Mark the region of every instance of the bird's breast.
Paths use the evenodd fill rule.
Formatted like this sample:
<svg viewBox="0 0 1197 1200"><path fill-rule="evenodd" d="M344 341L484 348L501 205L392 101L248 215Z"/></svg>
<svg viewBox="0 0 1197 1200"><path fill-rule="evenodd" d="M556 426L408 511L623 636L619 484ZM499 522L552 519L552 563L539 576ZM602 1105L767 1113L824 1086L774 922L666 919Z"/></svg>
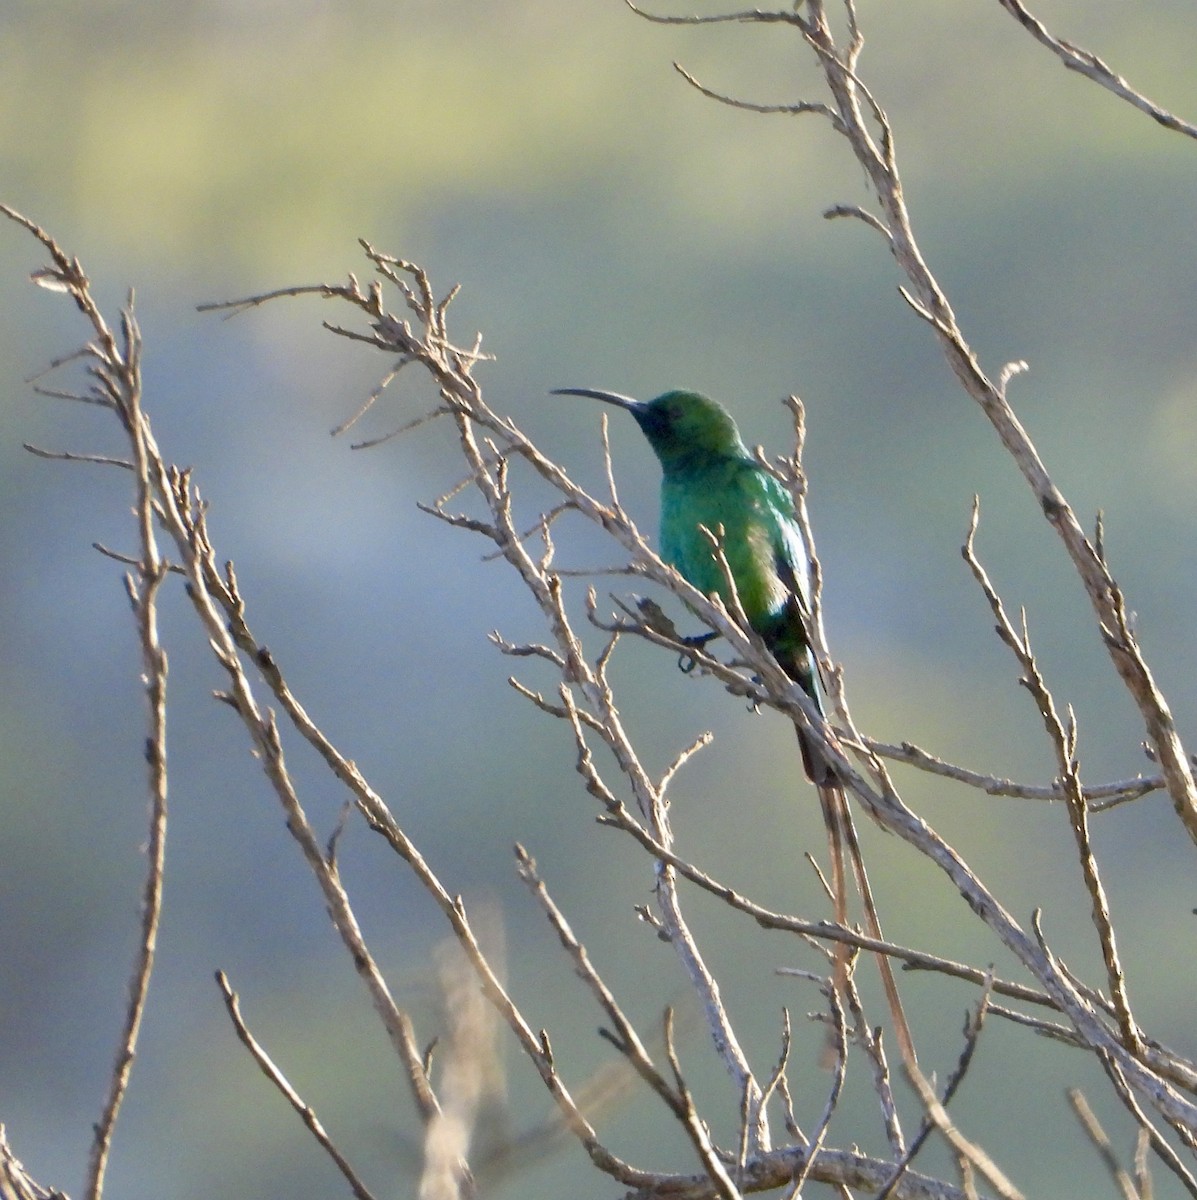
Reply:
<svg viewBox="0 0 1197 1200"><path fill-rule="evenodd" d="M722 530L721 547L735 585L736 594L751 624L762 631L787 603L789 592L776 567L776 517L758 497L717 477L678 482L666 479L661 490L661 553L692 585L705 594L716 593L728 604L731 598L726 574L704 529L718 536Z"/></svg>

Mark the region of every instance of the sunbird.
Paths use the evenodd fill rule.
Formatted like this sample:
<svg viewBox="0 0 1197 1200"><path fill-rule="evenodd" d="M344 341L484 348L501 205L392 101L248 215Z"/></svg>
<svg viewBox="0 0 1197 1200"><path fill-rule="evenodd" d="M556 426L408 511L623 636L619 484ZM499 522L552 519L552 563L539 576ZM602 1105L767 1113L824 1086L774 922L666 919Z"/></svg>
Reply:
<svg viewBox="0 0 1197 1200"><path fill-rule="evenodd" d="M811 609L811 570L809 553L788 490L749 453L730 414L720 403L692 391L674 390L645 403L611 391L558 388L553 394L579 395L604 401L632 413L662 465L659 546L661 557L704 595L717 594L728 605L731 599L725 575L709 538L722 532L721 546L744 614L781 666L825 715L808 642L807 625ZM798 733L805 774L817 785L833 785L836 777L830 764L808 737Z"/></svg>
<svg viewBox="0 0 1197 1200"><path fill-rule="evenodd" d="M648 401L594 388L561 388L552 393L593 398L624 409L633 416L655 452L662 469L659 539L660 556L700 592L731 602L727 581L710 536L717 536L744 615L786 673L809 696L822 717L825 713L818 675L812 659L808 632L811 610L811 560L790 492L749 453L729 412L716 401L693 391L671 390ZM846 846L873 938L883 939L857 838L840 780L822 748L801 729L797 730L805 774L818 788L831 850L833 902L838 923L848 926L844 852ZM877 955L904 1058L914 1059L913 1045L886 956ZM836 957L837 984L846 988L846 948L841 945Z"/></svg>

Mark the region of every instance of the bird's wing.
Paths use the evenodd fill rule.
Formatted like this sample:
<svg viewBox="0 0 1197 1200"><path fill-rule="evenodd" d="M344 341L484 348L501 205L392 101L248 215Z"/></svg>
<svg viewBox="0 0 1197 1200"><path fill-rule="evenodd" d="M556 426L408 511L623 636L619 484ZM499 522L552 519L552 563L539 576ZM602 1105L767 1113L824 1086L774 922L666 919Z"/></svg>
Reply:
<svg viewBox="0 0 1197 1200"><path fill-rule="evenodd" d="M789 521L783 523L780 532L781 544L776 555L776 565L779 575L797 601L803 614L809 616L811 612L812 581L809 556L800 530L796 523Z"/></svg>
<svg viewBox="0 0 1197 1200"><path fill-rule="evenodd" d="M762 472L767 504L775 515L773 523L773 546L776 571L789 591L797 600L803 614L809 616L811 609L812 581L809 551L794 512L793 499L787 490L773 477Z"/></svg>
<svg viewBox="0 0 1197 1200"><path fill-rule="evenodd" d="M822 692L825 685L815 656L810 652L808 630L812 614L813 584L810 557L801 528L794 513L793 499L788 491L773 477L763 472L766 499L770 512L774 514L771 531L775 572L786 590L787 621L798 636L801 646L798 662L803 685L819 707L823 709Z"/></svg>

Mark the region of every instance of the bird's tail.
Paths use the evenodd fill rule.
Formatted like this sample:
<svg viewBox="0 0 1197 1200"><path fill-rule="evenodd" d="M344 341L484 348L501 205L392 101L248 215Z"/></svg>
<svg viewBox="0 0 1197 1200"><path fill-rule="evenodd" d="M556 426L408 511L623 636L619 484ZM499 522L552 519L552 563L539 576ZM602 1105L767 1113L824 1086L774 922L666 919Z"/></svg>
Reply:
<svg viewBox="0 0 1197 1200"><path fill-rule="evenodd" d="M849 929L846 867L850 866L862 902L869 936L878 941L884 940L857 833L842 785L837 782L827 783L816 780L829 842L834 913L836 924ZM876 956L902 1059L910 1067L916 1066L917 1062L912 1035L902 1006L889 956L879 951ZM837 943L834 956L834 980L837 990L846 995L848 983L849 948L843 943ZM810 752L806 741L799 734L805 766Z"/></svg>
<svg viewBox="0 0 1197 1200"><path fill-rule="evenodd" d="M804 642L797 653L784 654L773 648L788 676L796 682L813 702L821 715L825 716L820 684L814 670L808 648ZM808 779L818 787L833 786L838 783L838 778L832 765L820 747L811 740L802 730L795 726L804 769Z"/></svg>
<svg viewBox="0 0 1197 1200"><path fill-rule="evenodd" d="M835 921L844 928L849 929L846 869L849 865L862 902L869 936L880 942L884 939L859 841L845 792L833 765L820 746L801 730L795 727L805 773L818 790L828 836L831 861L831 884ZM876 957L903 1061L912 1068L917 1065L912 1036L904 1013L889 957L879 951ZM805 640L798 652L781 657L784 669L811 698L822 714L824 710L818 680ZM837 942L834 957L834 982L838 992L846 997L848 986L849 946Z"/></svg>
<svg viewBox="0 0 1197 1200"><path fill-rule="evenodd" d="M803 732L798 731L798 740L805 774L810 781L820 788L837 786L838 778L832 766L819 748L813 744Z"/></svg>

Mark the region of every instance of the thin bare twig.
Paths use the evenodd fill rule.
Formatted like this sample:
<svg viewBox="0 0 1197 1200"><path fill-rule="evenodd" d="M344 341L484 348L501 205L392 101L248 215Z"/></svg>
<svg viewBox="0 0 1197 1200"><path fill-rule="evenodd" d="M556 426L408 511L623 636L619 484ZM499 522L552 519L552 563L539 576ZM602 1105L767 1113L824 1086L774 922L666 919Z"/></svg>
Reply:
<svg viewBox="0 0 1197 1200"><path fill-rule="evenodd" d="M740 1190L732 1179L711 1139L709 1128L698 1114L692 1095L683 1075L674 1043L672 1010L667 1010L663 1024L666 1052L674 1078L674 1085L681 1101L681 1122L697 1152L718 1195L725 1200L742 1200ZM747 1101L743 1127L750 1131L753 1122L752 1105Z"/></svg>
<svg viewBox="0 0 1197 1200"><path fill-rule="evenodd" d="M116 412L133 453L131 462L92 455L57 454L26 447L39 456L120 466L133 472L135 483L134 513L140 552L125 583L137 626L148 712L145 752L150 810L138 943L130 976L124 1020L101 1114L94 1126L84 1184L86 1200L100 1200L116 1125L129 1085L154 964L163 892L168 803L166 732L167 657L157 634L157 594L168 571L156 541L157 498L152 477L152 444L141 405L141 339L130 296L120 315L119 338L109 327L91 296L89 281L78 259L69 257L45 229L3 204L0 212L30 232L47 252L53 265L37 269L31 277L36 284L69 295L91 329L92 340L79 351L55 361L60 365L82 359L94 380L93 399Z"/></svg>
<svg viewBox="0 0 1197 1200"><path fill-rule="evenodd" d="M54 265L35 272L33 281L70 295L90 325L95 338L80 354L65 357L64 362L80 357L91 360L91 372L107 405L116 412L133 451L131 462L103 456L47 452L28 445L27 449L40 457L117 466L133 471L135 483L134 511L140 552L125 582L138 633L148 711L148 725L144 756L147 764L150 809L138 944L131 972L123 1024L100 1118L95 1122L84 1186L86 1200L100 1200L117 1121L128 1089L153 972L163 893L168 803L166 732L167 659L157 631L157 595L168 569L159 552L155 534L156 499L151 478L150 454L146 439L148 427L141 409L140 334L134 315L132 295L120 315L120 339L111 332L91 298L88 281L77 259L70 259L44 230L2 205L0 211L31 231L51 256Z"/></svg>
<svg viewBox="0 0 1197 1200"><path fill-rule="evenodd" d="M1072 1087L1065 1093L1086 1135L1097 1151L1124 1200L1141 1200L1133 1179L1118 1161L1114 1148L1080 1088Z"/></svg>
<svg viewBox="0 0 1197 1200"><path fill-rule="evenodd" d="M964 1028L964 1043L956 1065L945 1083L940 1103L946 1110L966 1076L971 1065L989 1007L990 987L987 986L975 1009L966 1018ZM900 1181L936 1126L929 1116L913 1138L907 1151L900 1161L893 1175L877 1195L876 1200L887 1200L895 1191Z"/></svg>
<svg viewBox="0 0 1197 1200"><path fill-rule="evenodd" d="M140 567L141 560L133 556L116 551L100 542L93 542L92 547L104 556L128 566ZM186 573L178 564L163 560L163 565L168 572L181 575Z"/></svg>
<svg viewBox="0 0 1197 1200"><path fill-rule="evenodd" d="M0 1200L69 1200L65 1193L54 1189L48 1189L35 1182L13 1153L8 1141L4 1125L0 1123Z"/></svg>
<svg viewBox="0 0 1197 1200"><path fill-rule="evenodd" d="M827 1003L833 1034L831 1044L833 1049L832 1078L823 1110L810 1138L805 1139L803 1161L789 1189L789 1195L798 1198L807 1179L811 1177L827 1137L831 1121L842 1097L847 1071L848 1031L840 996L833 986L808 974L807 977L817 983ZM792 1105L787 1094L787 1106L792 1116ZM784 1082L784 1071L780 1077ZM788 1014L786 1028L788 1033Z"/></svg>
<svg viewBox="0 0 1197 1200"><path fill-rule="evenodd" d="M706 97L728 106L759 114L778 115L793 115L816 114L827 118L839 131L843 132L837 115L828 105L817 102L798 102L787 104L770 104L756 103L732 97L714 90L703 84L676 61L673 67L692 87Z"/></svg>
<svg viewBox="0 0 1197 1200"><path fill-rule="evenodd" d="M1042 785L1021 784L1012 780L975 771L947 761L909 742L896 745L864 737L862 744L870 751L888 759L913 766L930 774L949 779L984 792L988 795L1032 800L1065 801L1064 789L1057 783ZM1165 785L1164 777L1156 775L1083 787L1083 794L1088 810L1093 813L1102 812L1162 789Z"/></svg>
<svg viewBox="0 0 1197 1200"><path fill-rule="evenodd" d="M565 916L550 895L538 872L535 861L521 845L515 847L519 874L545 913L574 966L575 971L587 986L612 1024L611 1030L602 1030L602 1034L627 1060L636 1073L678 1118L684 1117L685 1104L681 1094L670 1084L656 1067L643 1042L611 991L596 970L584 945L578 940Z"/></svg>
<svg viewBox="0 0 1197 1200"><path fill-rule="evenodd" d="M1197 127L1177 117L1139 92L1095 54L1063 39L1055 37L1019 0L998 0L999 4L1038 42L1056 54L1065 67L1086 77L1146 114L1163 127L1197 139Z"/></svg>
<svg viewBox="0 0 1197 1200"><path fill-rule="evenodd" d="M1142 1038L1131 1010L1108 902L1092 847L1088 829L1088 814L1080 779L1076 747L1077 737L1075 716L1070 712L1066 729L1032 651L1024 611L1021 632L1010 622L1000 597L976 555L975 540L979 519L979 498L974 497L969 529L962 552L995 617L998 634L1016 656L1023 673L1020 681L1032 695L1057 758L1060 785L1064 793L1086 888L1090 897L1093 923L1099 939L1115 1012L1124 1041L1130 1051L1138 1057L1142 1054Z"/></svg>
<svg viewBox="0 0 1197 1200"><path fill-rule="evenodd" d="M1023 1193L1015 1186L981 1147L964 1136L951 1119L944 1105L935 1094L930 1084L921 1073L907 1068L908 1077L919 1096L929 1119L961 1161L962 1166L967 1164L982 1175L1002 1200L1023 1200Z"/></svg>
<svg viewBox="0 0 1197 1200"><path fill-rule="evenodd" d="M759 9L735 11L721 14L705 15L668 16L654 14L640 7L631 0L623 0L628 8L637 15L652 23L676 25L700 25L730 23L784 23L801 25L801 20L795 13L782 10L772 11Z"/></svg>
<svg viewBox="0 0 1197 1200"><path fill-rule="evenodd" d="M41 448L29 443L22 443L24 449L35 456L43 459L69 462L94 464L112 466L132 471L134 467L134 463L128 460L108 456L61 451L52 451Z"/></svg>
<svg viewBox="0 0 1197 1200"><path fill-rule="evenodd" d="M216 971L215 977L235 1032L263 1073L297 1113L309 1131L339 1170L358 1200L374 1200L373 1196L352 1166L324 1129L313 1107L302 1098L249 1029L241 1013L239 998L223 971Z"/></svg>
<svg viewBox="0 0 1197 1200"><path fill-rule="evenodd" d="M1146 1136L1152 1150L1160 1161L1172 1172L1191 1197L1197 1198L1197 1179L1185 1164L1164 1135L1149 1118L1119 1067L1107 1055L1098 1057L1120 1098L1139 1124L1142 1134ZM1192 1125L1187 1127L1191 1138Z"/></svg>

